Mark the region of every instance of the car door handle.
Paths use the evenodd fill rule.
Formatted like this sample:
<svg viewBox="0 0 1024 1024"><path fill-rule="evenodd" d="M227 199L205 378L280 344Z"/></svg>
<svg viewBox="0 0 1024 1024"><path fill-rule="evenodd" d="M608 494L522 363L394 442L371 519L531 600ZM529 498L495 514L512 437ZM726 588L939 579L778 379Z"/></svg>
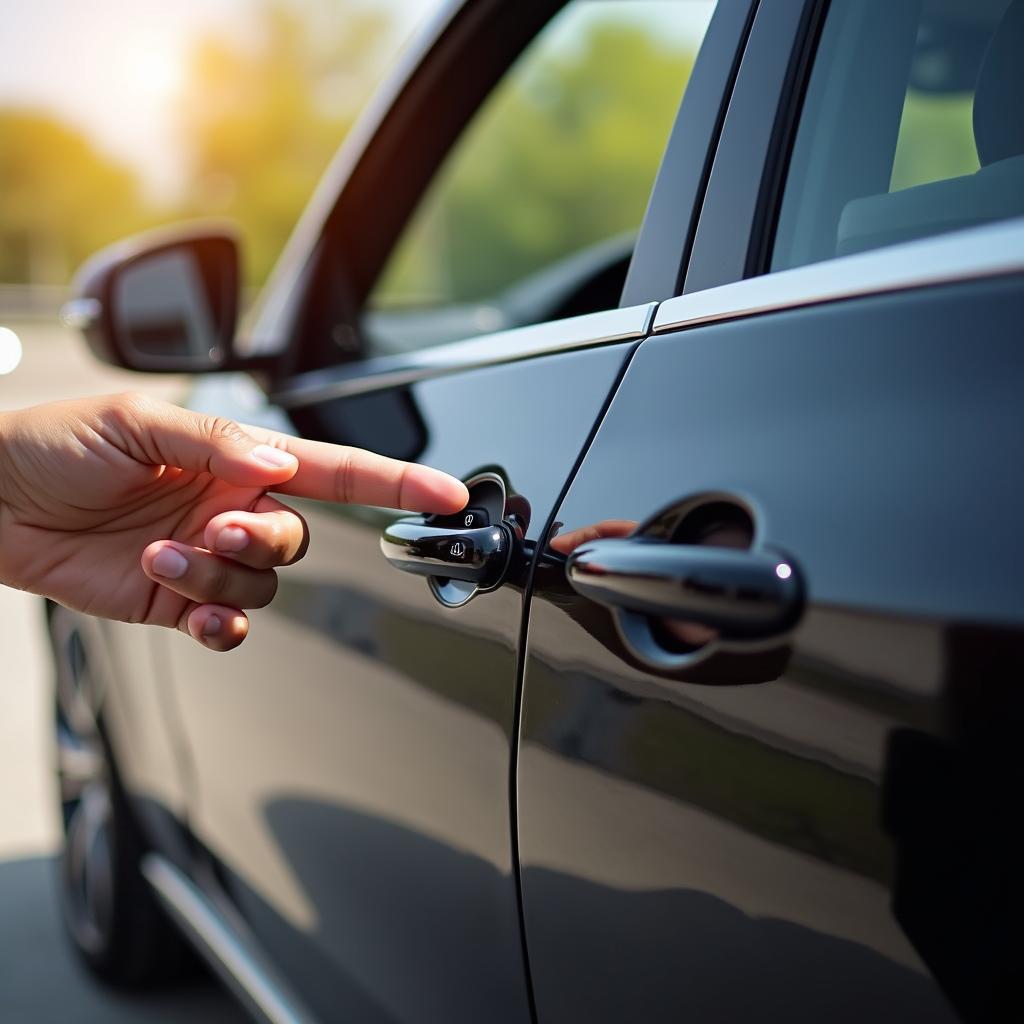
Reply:
<svg viewBox="0 0 1024 1024"><path fill-rule="evenodd" d="M480 590L488 589L500 580L509 560L511 541L507 527L501 524L461 530L448 526L431 525L421 517L411 517L398 520L385 529L380 542L381 550L392 566L405 572L427 577L441 577L475 584Z"/></svg>
<svg viewBox="0 0 1024 1024"><path fill-rule="evenodd" d="M770 550L741 550L701 545L676 544L639 537L594 540L579 547L567 558L566 570L569 583L579 594L610 607L642 615L702 623L717 630L722 639L765 639L789 631L799 618L803 604L803 579L791 559Z"/></svg>

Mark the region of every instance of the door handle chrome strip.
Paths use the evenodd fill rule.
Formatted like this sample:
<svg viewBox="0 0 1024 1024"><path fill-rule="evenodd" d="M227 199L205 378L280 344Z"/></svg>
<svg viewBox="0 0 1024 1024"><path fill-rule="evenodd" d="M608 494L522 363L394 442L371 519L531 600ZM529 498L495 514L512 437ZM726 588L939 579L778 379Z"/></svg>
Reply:
<svg viewBox="0 0 1024 1024"><path fill-rule="evenodd" d="M673 543L636 537L627 539L603 539L584 544L570 555L565 568L570 585L581 595L612 608L646 616L699 623L714 628L724 640L764 640L787 632L799 620L805 598L801 575L791 560L769 550L743 550Z"/></svg>
<svg viewBox="0 0 1024 1024"><path fill-rule="evenodd" d="M506 527L501 524L465 530L431 526L418 517L398 520L385 529L380 540L381 550L393 567L412 574L430 577L442 577L474 583L483 591L494 585L504 573L511 551L511 542Z"/></svg>

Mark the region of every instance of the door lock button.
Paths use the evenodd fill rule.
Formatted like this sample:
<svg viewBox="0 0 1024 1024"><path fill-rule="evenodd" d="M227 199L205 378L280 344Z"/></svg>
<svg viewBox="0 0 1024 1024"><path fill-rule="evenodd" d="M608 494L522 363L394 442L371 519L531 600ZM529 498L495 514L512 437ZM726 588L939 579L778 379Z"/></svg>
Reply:
<svg viewBox="0 0 1024 1024"><path fill-rule="evenodd" d="M461 531L491 526L489 513L486 509L478 507L470 507L451 515L439 515L431 516L426 519L426 524L433 527Z"/></svg>

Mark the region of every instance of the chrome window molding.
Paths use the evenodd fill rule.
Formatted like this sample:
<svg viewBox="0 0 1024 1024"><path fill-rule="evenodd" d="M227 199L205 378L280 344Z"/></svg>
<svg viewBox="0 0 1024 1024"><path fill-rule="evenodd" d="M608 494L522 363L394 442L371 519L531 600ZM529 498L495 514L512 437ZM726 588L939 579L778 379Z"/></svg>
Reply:
<svg viewBox="0 0 1024 1024"><path fill-rule="evenodd" d="M1007 221L963 230L755 277L669 299L660 304L654 323L655 334L703 324L852 298L982 278L1024 272L1024 217Z"/></svg>
<svg viewBox="0 0 1024 1024"><path fill-rule="evenodd" d="M143 875L172 916L184 930L197 948L243 1001L252 1013L268 1024L316 1024L315 1018L301 1004L253 946L203 892L182 872L163 856L151 852L143 858L141 868Z"/></svg>
<svg viewBox="0 0 1024 1024"><path fill-rule="evenodd" d="M426 379L545 355L643 338L649 332L657 304L647 304L605 311L503 331L401 355L374 358L309 372L290 379L268 397L270 402L284 408L291 408L413 383Z"/></svg>

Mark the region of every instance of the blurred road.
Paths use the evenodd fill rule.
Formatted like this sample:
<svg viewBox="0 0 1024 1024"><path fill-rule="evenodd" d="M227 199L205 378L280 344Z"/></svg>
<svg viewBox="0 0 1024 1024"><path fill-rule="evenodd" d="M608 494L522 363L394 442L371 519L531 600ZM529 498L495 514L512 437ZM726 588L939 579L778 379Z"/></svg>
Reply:
<svg viewBox="0 0 1024 1024"><path fill-rule="evenodd" d="M52 879L58 827L50 761L49 708L49 677L39 600L0 586L0 1021L7 1024L106 1024L195 1022L242 1022L246 1017L214 983L193 985L187 991L132 998L116 997L94 985L79 968L60 933ZM25 348L22 363L12 374L0 375L0 409L18 408L48 400L140 388L170 399L183 388L181 379L145 376L104 368L91 358L78 337L49 322L17 322L0 314L0 325L14 329Z"/></svg>

